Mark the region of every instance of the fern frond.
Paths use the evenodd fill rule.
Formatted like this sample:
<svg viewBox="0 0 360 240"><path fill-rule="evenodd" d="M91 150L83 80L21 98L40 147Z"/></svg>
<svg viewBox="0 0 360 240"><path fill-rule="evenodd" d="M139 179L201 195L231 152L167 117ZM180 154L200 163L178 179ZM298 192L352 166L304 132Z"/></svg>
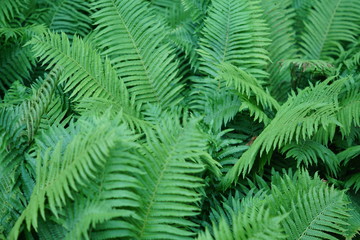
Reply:
<svg viewBox="0 0 360 240"><path fill-rule="evenodd" d="M0 200L2 204L0 206L1 215L0 218L0 239L6 239L5 236L7 236L18 218L25 207L25 202L26 202L25 198L22 193L20 187L16 185L16 181L15 172L11 172L7 171L5 175L1 173L0 182Z"/></svg>
<svg viewBox="0 0 360 240"><path fill-rule="evenodd" d="M196 21L204 17L206 13L208 7L211 1L209 0L181 0L181 4L183 5L185 11L190 11L190 14L193 20Z"/></svg>
<svg viewBox="0 0 360 240"><path fill-rule="evenodd" d="M219 221L218 225L213 225L213 235L212 237L208 229L197 238L199 240L211 240L230 239L228 240L257 239L261 240L270 239L286 239L286 235L284 233L280 223L283 219L283 217L272 217L268 209L263 206L259 207L255 207L250 205L243 210L232 216L232 226L223 218Z"/></svg>
<svg viewBox="0 0 360 240"><path fill-rule="evenodd" d="M348 164L349 161L354 158L360 155L360 145L356 145L358 146L352 146L337 154L337 157L342 164L344 165Z"/></svg>
<svg viewBox="0 0 360 240"><path fill-rule="evenodd" d="M345 181L345 187L347 188L351 188L355 190L355 193L357 193L357 192L360 188L360 173L357 173L352 175L346 180Z"/></svg>
<svg viewBox="0 0 360 240"><path fill-rule="evenodd" d="M45 78L40 86L29 100L23 102L19 107L21 110L21 116L19 120L25 123L27 132L28 142L32 141L36 132L39 127L42 115L51 110L49 107L50 106L54 91L61 73L59 72L53 71Z"/></svg>
<svg viewBox="0 0 360 240"><path fill-rule="evenodd" d="M148 137L147 143L140 151L144 157L144 169L146 174L141 177L141 180L146 187L140 193L142 201L142 206L139 210L140 221L138 222L137 235L137 239L190 239L194 234L191 228L198 226L186 218L198 215L200 210L196 203L200 200L201 194L199 193L202 188L204 183L200 175L204 171L205 167L202 159L207 156L206 149L207 140L204 134L199 131L196 119L185 119L182 125L174 116L168 115L156 128L156 132L147 135Z"/></svg>
<svg viewBox="0 0 360 240"><path fill-rule="evenodd" d="M294 10L291 6L292 2L291 0L261 0L261 6L264 12L263 16L269 26L270 33L268 37L272 40L270 44L267 48L271 62L267 67L267 71L269 74L269 84L268 86L271 93L276 99L284 100L287 98L286 94L290 89L291 75L289 69L285 71L281 71L281 65L283 60L295 58L297 53L295 42L294 16Z"/></svg>
<svg viewBox="0 0 360 240"><path fill-rule="evenodd" d="M29 47L23 47L19 45L12 45L11 48L0 49L1 53L0 58L0 90L5 91L16 81L24 82L24 81L29 79L32 72L32 69L35 64L35 60L31 52Z"/></svg>
<svg viewBox="0 0 360 240"><path fill-rule="evenodd" d="M80 102L82 111L100 110L97 108L102 105L101 111L105 112L105 110L111 107L117 112L122 112L131 125L140 125L135 122L140 121L140 117L134 105L129 98L129 94L122 80L117 76L116 72L108 60L102 61L99 53L93 49L91 44L82 40L75 36L71 45L67 36L63 32L61 35L52 33L47 33L40 37L35 37L28 43L33 46L33 50L43 63L48 65L47 68L51 68L56 66L62 69L62 77L60 82L65 82L65 91L71 93L70 98L76 102Z"/></svg>
<svg viewBox="0 0 360 240"><path fill-rule="evenodd" d="M348 201L345 193L328 186L315 175L315 179L310 179L307 172L295 174L295 179L291 180L287 176L282 180L280 185L273 184L272 189L272 197L273 199L270 205L273 212L280 214L290 213L281 223L289 239L329 239L333 240L340 239L334 236L341 236L345 234L345 229L348 223L349 217ZM311 184L305 185L307 183Z"/></svg>
<svg viewBox="0 0 360 240"><path fill-rule="evenodd" d="M310 11L313 7L317 1L309 0L292 0L292 7L295 11L296 15L294 18L295 22L294 24L294 28L296 32L296 38L298 44L304 31L305 26L305 22L307 22L309 17Z"/></svg>
<svg viewBox="0 0 360 240"><path fill-rule="evenodd" d="M267 92L263 88L260 81L259 81L253 76L229 63L224 63L219 66L220 72L218 78L226 81L227 85L233 88L241 95L248 98L254 97L257 104L262 106L264 109L267 108L271 109L278 110L280 107L279 103Z"/></svg>
<svg viewBox="0 0 360 240"><path fill-rule="evenodd" d="M215 133L209 134L209 142L210 148L208 150L212 157L220 163L222 167L221 169L222 173L227 173L236 162L238 158L244 151L248 149L248 146L244 145L242 140L234 137L228 136L225 134L231 134L232 129L228 129Z"/></svg>
<svg viewBox="0 0 360 240"><path fill-rule="evenodd" d="M139 193L141 190L142 186L139 179L145 173L141 170L142 162L138 155L133 153L132 149L138 146L135 143L130 141L131 137L127 140L121 138L122 145L111 152L110 158L106 162L104 170L99 176L99 180L95 182L97 187L90 191L90 194L87 194L88 198L92 196L98 196L101 204L105 207L105 210L98 213L108 220L100 224L97 224L95 229L90 234L91 238L100 239L109 239L118 238L131 239L136 237L136 231L137 225L135 219L138 220L140 215L135 211L141 207L141 201ZM87 209L83 209L86 215ZM102 186L108 186L105 188ZM66 219L66 214L64 216Z"/></svg>
<svg viewBox="0 0 360 240"><path fill-rule="evenodd" d="M4 0L1 2L0 13L0 27L8 25L9 21L10 21L23 10L23 8L29 4L29 0Z"/></svg>
<svg viewBox="0 0 360 240"><path fill-rule="evenodd" d="M236 182L238 177L242 174L244 176L251 170L256 158L258 154L262 155L266 152L269 152L276 148L280 148L291 141L299 142L301 140L307 140L314 136L321 128L325 130L332 126L340 125L336 118L339 108L338 97L345 83L348 79L344 78L329 85L331 78L315 86L309 87L301 91L298 95L294 95L289 98L287 102L283 104L272 121L256 139L248 151L245 152L230 172L224 177L222 185L227 188L232 182ZM324 138L330 139L334 136L334 132L330 130ZM260 168L266 163L261 160Z"/></svg>
<svg viewBox="0 0 360 240"><path fill-rule="evenodd" d="M166 34L163 28L154 15L148 8L147 4L140 0L129 1L123 0L99 0L93 2L93 7L99 10L92 17L96 19L97 29L97 36L105 54L109 57L120 78L122 78L128 89L130 95L138 105L142 106L146 103L152 103L159 104L165 108L172 105L176 105L181 99L180 93L183 87L179 82L177 74L177 65L175 61L175 56L172 49L166 44L162 42Z"/></svg>
<svg viewBox="0 0 360 240"><path fill-rule="evenodd" d="M322 73L327 76L331 76L338 75L337 70L336 70L334 65L329 62L322 60L310 60L292 59L288 59L282 62L281 70L283 71L292 67L302 72L309 72L314 73L318 72Z"/></svg>
<svg viewBox="0 0 360 240"><path fill-rule="evenodd" d="M346 240L356 239L356 238L360 233L360 209L359 202L355 200L357 198L355 194L355 196L351 196L350 194L350 198L351 202L349 206L350 212L349 212L351 216L350 217L349 221L349 225L346 230L346 232L345 234Z"/></svg>
<svg viewBox="0 0 360 240"><path fill-rule="evenodd" d="M90 1L84 0L68 0L50 1L46 1L37 3L37 8L33 11L31 16L28 17L27 22L30 24L42 24L46 25L49 29L59 33L63 32L67 34L70 39L72 39L74 35L84 37L91 31L92 27L92 21L90 17L91 12Z"/></svg>
<svg viewBox="0 0 360 240"><path fill-rule="evenodd" d="M321 0L315 2L315 3L309 14L308 18L305 22L305 29L301 39L302 54L308 59L313 60L330 60L331 58L339 56L340 52L339 46L344 42L352 43L356 40L356 35L360 29L358 23L360 20L360 7L356 0Z"/></svg>
<svg viewBox="0 0 360 240"><path fill-rule="evenodd" d="M37 25L33 24L35 25L30 25L22 27L0 27L0 38L2 37L4 38L4 42L7 43L11 40L13 41L11 42L22 42L30 38L34 35L38 35L44 33L46 29L45 30L45 26L41 25Z"/></svg>
<svg viewBox="0 0 360 240"><path fill-rule="evenodd" d="M286 151L286 157L289 158L293 157L297 162L297 167L303 165L307 168L310 165L318 165L318 159L321 160L330 173L336 176L340 166L340 162L335 154L328 148L320 143L310 140L297 143L291 143L284 146L281 150L284 154Z"/></svg>
<svg viewBox="0 0 360 240"><path fill-rule="evenodd" d="M208 98L207 103L205 103L203 112L204 116L204 122L208 125L210 129L214 130L216 132L220 131L222 126L226 126L227 123L233 119L240 109L241 103L236 95L229 92L224 89L218 91Z"/></svg>
<svg viewBox="0 0 360 240"><path fill-rule="evenodd" d="M360 105L359 86L356 86L356 84L350 84L350 85L344 95L340 100L340 107L341 107L338 114L338 119L341 124L342 124L342 128L340 130L343 136L347 136L350 134L352 127L359 127L360 125Z"/></svg>
<svg viewBox="0 0 360 240"><path fill-rule="evenodd" d="M43 156L39 155L38 160L36 174L36 183L29 203L14 226L9 236L10 239L16 239L19 233L21 225L25 220L28 230L32 226L36 230L38 226L38 212L45 220L45 203L57 218L59 212L58 208L64 206L66 199L74 199L74 193L79 191L79 186L86 186L90 180L95 178L97 173L104 165L111 154L111 150L117 147L120 141L127 141L131 144L131 140L137 137L136 135L130 136L131 132L126 129L124 125L119 125L117 120L110 121L106 120L106 116L93 122L82 120L84 122L76 124L79 129L68 145L64 148L60 139L54 149L49 148Z"/></svg>
<svg viewBox="0 0 360 240"><path fill-rule="evenodd" d="M199 70L208 75L208 76L217 77L219 68L218 65L224 62L230 63L246 71L255 77L261 79L266 77L267 73L264 71L269 59L267 50L265 48L269 45L270 41L267 37L269 31L264 20L261 17L262 12L259 5L260 1L241 1L233 0L229 1L223 0L215 0L210 8L207 19L205 20L204 27L202 31L203 36L200 40L200 48L198 51L201 57Z"/></svg>
<svg viewBox="0 0 360 240"><path fill-rule="evenodd" d="M240 112L247 111L250 117L253 117L253 120L262 123L264 123L265 126L269 124L271 121L271 120L264 111L264 109L253 99L249 99L248 97L244 96L239 96L241 101L241 106L239 110Z"/></svg>
<svg viewBox="0 0 360 240"><path fill-rule="evenodd" d="M0 108L0 176L5 176L14 171L23 160L23 156L24 152L27 147L24 137L24 132L25 126L19 122L19 116L20 114L17 108L10 107L6 108Z"/></svg>

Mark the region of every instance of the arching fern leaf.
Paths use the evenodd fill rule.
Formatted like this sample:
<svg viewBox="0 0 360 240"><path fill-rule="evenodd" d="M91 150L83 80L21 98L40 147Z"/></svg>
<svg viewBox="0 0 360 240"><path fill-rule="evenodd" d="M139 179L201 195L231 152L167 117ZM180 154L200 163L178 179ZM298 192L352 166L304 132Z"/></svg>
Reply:
<svg viewBox="0 0 360 240"><path fill-rule="evenodd" d="M179 84L179 78L177 75L177 65L175 62L173 51L168 45L162 42L166 34L163 28L154 15L148 8L146 2L139 0L130 1L122 0L98 0L93 2L93 7L98 10L92 17L96 19L97 29L97 36L100 46L104 49L104 53L109 57L120 78L122 78L129 91L130 96L134 99L135 103L141 106L146 103L156 103L165 108L169 106L177 104L181 99L182 85Z"/></svg>
<svg viewBox="0 0 360 240"><path fill-rule="evenodd" d="M75 36L71 45L65 33L59 34L47 33L42 36L33 38L29 43L33 46L33 50L36 56L39 56L41 61L49 68L56 66L64 70L61 82L65 82L65 91L71 93L70 96L74 101L81 103L81 110L86 111L95 110L99 110L99 105L103 111L111 107L117 112L122 111L129 124L139 126L140 118L139 114L134 105L130 101L128 92L122 80L117 76L116 72L108 60L102 61L99 53L95 50L91 44L82 40Z"/></svg>
<svg viewBox="0 0 360 240"><path fill-rule="evenodd" d="M269 44L268 33L268 29L264 21L261 17L261 13L259 1L238 1L234 0L230 1L220 0L215 0L210 8L204 27L202 31L203 36L200 40L200 49L198 50L200 55L200 70L209 76L216 77L219 69L218 64L225 62L230 63L247 71L255 77L260 79L268 76L264 70L268 60L268 53L264 48Z"/></svg>
<svg viewBox="0 0 360 240"><path fill-rule="evenodd" d="M271 122L257 138L251 146L249 150L245 152L230 172L224 177L222 185L227 188L232 182L236 182L239 175L245 176L251 169L258 154L262 155L266 152L269 152L276 148L279 148L292 141L299 142L299 140L307 140L314 136L319 129L325 129L338 125L337 114L339 110L338 98L341 91L347 78L344 78L329 85L331 78L319 84L305 89L298 94L290 97L287 102L282 105L274 119ZM322 137L325 139L331 139L334 135L334 131L329 131ZM260 163L260 167L265 164L263 159Z"/></svg>
<svg viewBox="0 0 360 240"><path fill-rule="evenodd" d="M359 32L360 28L358 24L360 20L360 7L357 1L351 0L321 0L315 2L314 7L310 12L308 18L305 22L305 30L301 37L302 41L301 45L303 54L305 58L313 60L317 59L326 60L339 56L340 50L339 46L343 42L354 42L356 39L355 34Z"/></svg>

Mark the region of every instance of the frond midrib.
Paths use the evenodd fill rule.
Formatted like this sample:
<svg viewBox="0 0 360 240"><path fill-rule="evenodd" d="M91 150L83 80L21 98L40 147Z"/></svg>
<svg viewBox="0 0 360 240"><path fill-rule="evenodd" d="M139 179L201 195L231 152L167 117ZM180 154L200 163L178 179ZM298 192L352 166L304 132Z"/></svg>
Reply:
<svg viewBox="0 0 360 240"><path fill-rule="evenodd" d="M169 164L173 158L173 156L176 156L175 152L175 146L178 144L174 143L171 145L171 149L172 150L168 151L167 157L165 159L162 170L160 175L157 179L155 187L153 192L151 196L150 203L147 208L146 215L145 213L145 218L141 227L139 236L142 240L142 238L145 232L145 228L147 225L146 223L148 222L151 210L152 210L152 205L153 205L155 201L154 201L157 195L157 192L160 185L163 180L164 175L167 169ZM178 137L175 139L179 139L179 135Z"/></svg>
<svg viewBox="0 0 360 240"><path fill-rule="evenodd" d="M330 204L326 204L328 205L320 211L317 215L313 217L313 220L312 220L301 234L298 240L302 239L303 236L306 236L306 232L310 229L313 223L317 220L318 220L319 216L324 215L323 213L330 209L330 210L338 205L338 198L335 199L333 198L330 199L332 200Z"/></svg>
<svg viewBox="0 0 360 240"><path fill-rule="evenodd" d="M146 66L140 51L124 19L119 11L118 7L115 4L114 0L111 0L112 5L121 21L123 26L124 26L128 35L132 42L133 46L136 51L138 58L141 62L141 65L143 69L146 74L146 77L148 81L151 85L153 89L156 89L156 86L153 85L153 81L151 80L149 72ZM154 91L153 93L153 97L154 95L156 99L159 103L163 102L159 99L158 93L157 95Z"/></svg>
<svg viewBox="0 0 360 240"><path fill-rule="evenodd" d="M97 83L97 86L107 93L107 96L109 96L111 101L121 107L121 106L119 103L121 102L119 98L111 93L108 89L104 88L102 84L98 80L98 78L90 73L88 70L75 59L70 55L68 55L56 46L53 46L51 45L51 48L56 50L65 58L69 59L78 66L78 68L85 72L88 75L86 76L90 76L94 83ZM38 41L45 45L50 45L50 44L46 43L48 42L37 40ZM70 47L73 48L73 46ZM104 71L103 74L105 73Z"/></svg>

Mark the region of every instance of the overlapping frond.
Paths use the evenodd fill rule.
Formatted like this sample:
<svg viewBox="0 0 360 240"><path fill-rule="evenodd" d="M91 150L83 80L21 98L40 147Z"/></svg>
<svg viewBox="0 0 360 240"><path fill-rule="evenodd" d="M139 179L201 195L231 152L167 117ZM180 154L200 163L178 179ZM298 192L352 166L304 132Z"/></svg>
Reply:
<svg viewBox="0 0 360 240"><path fill-rule="evenodd" d="M59 1L46 1L37 3L37 8L32 15L28 17L27 22L31 24L44 24L50 29L58 33L63 32L67 34L70 39L75 35L79 36L84 37L89 33L92 28L92 21L90 17L91 12L90 1L84 0L61 0Z"/></svg>
<svg viewBox="0 0 360 240"><path fill-rule="evenodd" d="M32 55L30 51L29 47L21 47L18 43L10 48L4 49L0 48L1 53L0 58L0 90L5 91L16 81L20 81L29 80L32 69L35 64L35 60Z"/></svg>
<svg viewBox="0 0 360 240"><path fill-rule="evenodd" d="M341 163L342 162L344 165L346 164L352 159L360 155L360 145L356 145L358 146L352 146L341 152L337 154L337 157Z"/></svg>
<svg viewBox="0 0 360 240"><path fill-rule="evenodd" d="M103 53L109 57L120 78L122 78L129 91L130 96L134 99L137 104L141 106L146 103L156 103L165 108L172 105L176 105L181 99L182 86L177 75L177 65L175 61L175 55L172 49L162 41L166 35L162 25L158 21L145 2L140 0L129 1L123 0L98 0L93 2L93 7L98 10L93 15L97 25L97 36L100 46L104 49Z"/></svg>
<svg viewBox="0 0 360 240"><path fill-rule="evenodd" d="M310 11L314 5L317 1L311 0L292 0L292 7L294 10L296 14L295 19L294 28L296 32L297 45L299 45L298 43L304 31L305 23L307 20L309 16Z"/></svg>
<svg viewBox="0 0 360 240"><path fill-rule="evenodd" d="M226 85L236 90L236 92L244 102L246 104L242 108L248 107L250 111L251 115L255 114L255 117L267 124L269 123L269 120L264 113L263 110L267 109L274 110L278 110L280 107L279 103L262 87L261 82L245 71L242 70L229 63L224 63L219 66L220 67L218 79L221 81L226 82ZM257 108L252 107L254 104ZM251 100L253 100L253 104L251 104Z"/></svg>
<svg viewBox="0 0 360 240"><path fill-rule="evenodd" d="M224 62L230 63L247 71L255 77L261 79L267 76L266 72L264 71L269 59L266 47L271 42L268 38L268 29L265 22L261 17L262 12L259 5L260 1L241 1L233 0L229 1L221 0L212 1L212 5L209 10L207 19L205 20L204 27L202 31L203 36L200 40L200 49L198 50L200 55L200 70L209 76L216 77L219 69L218 65Z"/></svg>
<svg viewBox="0 0 360 240"><path fill-rule="evenodd" d="M39 127L42 115L51 110L49 107L51 105L50 101L51 101L60 75L61 73L54 71L49 74L42 82L40 86L29 100L25 101L19 106L21 115L19 120L25 123L27 132L28 142L32 141L36 132Z"/></svg>
<svg viewBox="0 0 360 240"><path fill-rule="evenodd" d="M356 0L321 0L316 1L309 14L308 19L304 22L305 26L305 30L301 37L302 41L301 45L302 49L301 51L305 58L313 60L317 59L326 60L339 56L341 48L340 45L344 42L350 43L356 40L356 35L360 29L359 20L360 22L360 6Z"/></svg>
<svg viewBox="0 0 360 240"><path fill-rule="evenodd" d="M315 86L309 87L301 91L298 95L294 95L289 98L287 102L283 104L272 121L256 139L248 151L245 152L231 171L227 174L223 180L223 187L229 186L232 182L236 181L240 174L244 176L251 170L257 156L273 150L293 141L298 142L301 140L307 140L314 136L319 129L334 129L329 127L338 125L337 116L339 109L338 97L345 83L348 79L344 78L329 85L331 78ZM334 136L334 131L328 131L323 138L330 139ZM261 161L260 167L264 165L265 161Z"/></svg>
<svg viewBox="0 0 360 240"><path fill-rule="evenodd" d="M11 175L15 169L23 159L23 153L27 146L25 142L24 133L25 125L20 123L19 118L19 112L17 108L13 107L8 107L6 108L0 108L0 170L1 176L7 176L9 172Z"/></svg>
<svg viewBox="0 0 360 240"><path fill-rule="evenodd" d="M232 216L232 226L223 218L219 221L218 225L213 225L213 234L210 233L208 229L200 235L197 239L200 240L218 240L223 239L234 240L257 239L261 240L270 239L278 240L279 239L286 239L286 235L284 233L280 223L284 218L280 216L273 217L270 213L270 211L263 206L259 207L255 207L250 205L243 210L238 212Z"/></svg>
<svg viewBox="0 0 360 240"><path fill-rule="evenodd" d="M5 26L6 26L9 21L13 19L15 15L19 14L23 9L29 2L29 0L4 0L1 2L0 13L0 27Z"/></svg>
<svg viewBox="0 0 360 240"><path fill-rule="evenodd" d="M342 124L342 128L340 130L343 136L346 136L350 134L352 127L359 127L360 125L360 101L359 86L356 86L356 84L350 84L345 92L343 97L340 100L340 109L338 115L338 119L341 124Z"/></svg>
<svg viewBox="0 0 360 240"><path fill-rule="evenodd" d="M241 104L238 97L234 94L230 93L224 89L216 92L210 96L205 100L207 100L204 106L203 112L204 116L204 122L208 125L210 129L214 130L216 132L220 131L222 126L226 126L227 123L230 122L239 111Z"/></svg>
<svg viewBox="0 0 360 240"><path fill-rule="evenodd" d="M116 72L108 60L103 61L99 54L90 43L85 42L77 37L74 37L72 44L64 33L61 34L47 33L42 36L33 38L30 43L33 47L33 51L48 68L57 67L63 70L61 82L65 82L65 91L70 93L70 97L73 101L81 103L81 111L99 110L99 105L103 111L111 107L116 112L122 111L125 119L127 119L130 125L139 125L140 119L139 114L134 105L130 100L129 94L122 80L117 76Z"/></svg>
<svg viewBox="0 0 360 240"><path fill-rule="evenodd" d="M269 26L269 38L272 40L270 44L267 48L271 62L267 67L267 71L269 74L268 86L271 93L276 99L284 100L287 98L287 94L290 88L291 75L289 69L282 71L280 67L283 61L287 59L292 59L296 57L297 51L295 41L294 16L294 9L290 7L293 1L289 0L283 0L279 1L275 0L261 0L261 6L264 12L263 16Z"/></svg>
<svg viewBox="0 0 360 240"><path fill-rule="evenodd" d="M281 179L279 179L278 184L273 184L272 189L272 200L270 200L271 210L276 213L288 214L281 223L289 239L330 239L335 240L340 238L336 237L345 235L345 230L349 216L348 200L344 192L328 186L316 176L312 180L309 176L307 172L301 173L298 172L295 176L291 178L286 175Z"/></svg>
<svg viewBox="0 0 360 240"><path fill-rule="evenodd" d="M54 148L48 148L45 154L39 154L37 159L36 182L30 201L13 228L9 236L10 239L16 239L19 233L21 226L25 220L28 230L32 226L36 230L38 227L38 218L39 212L44 220L46 216L45 211L48 207L57 218L59 215L59 208L65 205L68 199L74 199L76 192L83 191L80 186L85 187L99 175L99 170L103 169L109 158L111 158L112 150L117 149L119 142L124 141L128 147L137 138L123 125L119 125L119 119L104 121L107 116L93 121L79 120L83 122L77 125L78 130L69 142L67 146L63 146L60 135L59 141ZM105 199L107 197L111 199L113 197L104 195ZM115 168L110 171L117 172ZM116 206L116 201L111 206Z"/></svg>
<svg viewBox="0 0 360 240"><path fill-rule="evenodd" d="M168 115L167 117L164 116L162 123L158 125L153 135L148 134L148 139L146 144L140 151L144 157L144 169L146 174L141 177L141 180L146 187L140 193L142 201L142 206L139 210L140 219L137 230L137 239L191 239L195 234L191 229L198 225L190 221L187 217L196 216L200 210L196 203L199 202L201 196L200 191L204 184L203 179L200 177L206 166L202 160L209 157L206 152L206 137L199 131L196 119L185 119L182 125L175 116Z"/></svg>
<svg viewBox="0 0 360 240"><path fill-rule="evenodd" d="M304 141L297 143L291 143L284 146L281 150L283 153L286 152L286 158L294 158L297 162L297 166L299 167L303 165L306 167L313 165L318 165L320 160L325 166L328 170L328 172L336 176L340 166L340 162L335 154L328 148L320 143L310 140L306 140L308 141Z"/></svg>

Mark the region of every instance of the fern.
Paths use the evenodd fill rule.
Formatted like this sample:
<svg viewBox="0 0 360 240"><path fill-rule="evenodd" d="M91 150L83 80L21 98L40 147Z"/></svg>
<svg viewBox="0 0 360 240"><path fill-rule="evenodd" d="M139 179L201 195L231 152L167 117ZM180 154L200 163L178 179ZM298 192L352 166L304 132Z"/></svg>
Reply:
<svg viewBox="0 0 360 240"><path fill-rule="evenodd" d="M141 180L147 188L140 192L143 205L139 213L141 220L138 224L137 233L137 239L157 239L161 238L170 239L189 239L196 234L190 230L197 225L184 217L196 216L200 210L195 203L200 200L200 191L204 183L200 176L206 167L202 159L208 157L205 151L206 147L206 140L201 132L197 128L196 119L185 120L182 127L179 122L168 121L172 118L167 117L163 120L161 125L158 125L155 132L149 136L147 143L140 151L144 157L144 169L146 173ZM160 128L162 126L166 128Z"/></svg>
<svg viewBox="0 0 360 240"><path fill-rule="evenodd" d="M228 86L231 86L241 94L249 98L254 94L257 104L261 105L265 108L268 108L277 110L280 106L277 101L272 98L261 86L259 82L253 77L240 69L237 68L230 64L225 64L225 63L221 65L221 73L219 78L226 80Z"/></svg>
<svg viewBox="0 0 360 240"><path fill-rule="evenodd" d="M212 77L217 77L219 69L218 64L225 62L230 63L247 71L256 78L264 78L268 74L263 70L267 64L268 59L268 53L264 48L269 44L268 35L268 29L264 21L261 17L261 12L258 1L229 1L219 0L213 2L212 6L209 10L208 18L205 20L204 27L202 31L204 37L200 39L200 46L199 53L201 57L199 70Z"/></svg>
<svg viewBox="0 0 360 240"><path fill-rule="evenodd" d="M84 122L78 131L78 133L74 135L66 148L62 147L62 142L57 143L54 149L50 148L46 151L44 156L39 155L38 160L36 185L27 207L17 221L9 236L10 239L16 239L19 233L20 227L25 220L28 230L32 225L36 230L38 227L38 222L37 217L39 212L43 219L45 219L45 204L47 203L53 214L58 218L59 212L58 208L63 206L66 202L66 198L74 198L74 192L79 191L79 185L85 186L90 179L94 179L99 168L102 168L110 154L110 150L116 147L118 140L117 136L123 136L127 141L131 139L128 132L124 131L124 126L119 126L114 130L112 125L117 121L101 123L103 119L98 119L98 123ZM104 141L97 141L101 138Z"/></svg>
<svg viewBox="0 0 360 240"><path fill-rule="evenodd" d="M1 65L0 72L1 75L0 80L0 88L3 92L10 87L15 81L20 81L24 82L24 80L28 80L32 72L32 69L35 64L32 54L30 53L30 49L22 48L18 45L14 45L11 49L7 49L1 50L2 54L0 58L0 67Z"/></svg>
<svg viewBox="0 0 360 240"><path fill-rule="evenodd" d="M60 35L51 33L47 33L40 37L35 37L30 43L33 47L36 56L41 56L40 60L49 65L48 68L57 66L65 70L63 74L61 82L66 82L65 91L72 91L70 96L74 101L78 101L87 104L80 109L90 110L100 107L104 110L112 106L117 112L122 111L131 126L138 124L137 121L141 121L133 103L128 98L129 94L122 80L118 76L108 60L103 63L99 54L93 49L91 44L85 42L80 39L75 37L71 46L65 34ZM79 68L69 67L71 66L79 66ZM85 55L83 51L86 51Z"/></svg>
<svg viewBox="0 0 360 240"><path fill-rule="evenodd" d="M282 152L286 152L286 158L294 157L297 161L297 166L304 165L307 167L310 165L318 165L318 159L321 160L328 170L330 174L336 175L339 170L339 161L336 155L328 148L319 143L314 141L309 140L301 143L294 143L285 145L282 149Z"/></svg>
<svg viewBox="0 0 360 240"><path fill-rule="evenodd" d="M281 71L282 62L287 59L295 58L298 50L295 46L295 42L294 13L294 9L290 7L293 2L289 0L273 1L261 0L261 7L264 12L264 17L269 26L270 31L269 38L272 40L270 44L267 48L271 62L267 67L267 71L269 74L269 90L276 99L286 100L287 96L285 94L290 90L291 75L289 70Z"/></svg>
<svg viewBox="0 0 360 240"><path fill-rule="evenodd" d="M264 209L264 207L260 207L259 209L255 207L249 207L244 210L245 211L233 216L233 225L231 228L224 219L221 219L218 226L214 226L214 236L213 238L208 230L197 238L199 240L226 239L285 239L286 237L280 225L280 221L282 220L282 217L272 217L269 213L269 211Z"/></svg>
<svg viewBox="0 0 360 240"><path fill-rule="evenodd" d="M341 41L350 42L355 41L355 33L359 31L359 26L357 23L360 19L360 8L356 1L350 0L332 0L330 1L317 1L314 5L314 9L309 14L308 20L305 23L305 30L301 37L302 41L301 45L303 54L306 58L311 60L316 59L326 60L339 55L339 45Z"/></svg>
<svg viewBox="0 0 360 240"><path fill-rule="evenodd" d="M10 0L5 0L1 2L0 19L0 27L5 26L17 15L18 15L29 2L28 0L14 0L16 1Z"/></svg>
<svg viewBox="0 0 360 240"><path fill-rule="evenodd" d="M331 79L312 87L305 89L297 95L289 98L287 102L282 105L275 117L254 142L251 147L239 160L234 167L225 177L223 181L223 187L229 186L232 182L236 182L240 174L244 175L250 171L254 163L256 157L258 153L262 154L270 151L277 147L279 148L292 141L306 140L312 137L321 128L327 129L329 126L338 125L336 115L339 110L338 100L338 96L344 83L348 79L337 80L329 86L328 84ZM322 137L328 139L333 137L334 132L327 132L327 136ZM260 166L265 164L261 161Z"/></svg>
<svg viewBox="0 0 360 240"><path fill-rule="evenodd" d="M345 229L349 216L347 203L347 198L343 192L327 186L316 176L312 180L306 172L305 172L294 175L292 180L287 176L280 180L281 185L273 186L272 194L273 202L271 205L274 212L284 213L289 212L289 216L285 218L281 225L282 225L287 235L292 239L337 239L334 234L344 235Z"/></svg>
<svg viewBox="0 0 360 240"><path fill-rule="evenodd" d="M360 4L355 0L115 0L1 0L0 8L0 239L262 239L356 239L359 233L359 192L360 114L359 109L360 65Z"/></svg>
<svg viewBox="0 0 360 240"><path fill-rule="evenodd" d="M94 1L93 8L99 9L92 17L96 19L97 29L97 38L101 39L99 44L105 49L104 54L108 55L119 77L123 79L124 83L129 90L130 95L138 105L142 106L146 102L161 104L164 108L178 103L181 99L180 93L182 88L177 75L177 65L174 61L175 56L172 49L168 45L161 43L165 35L161 26L155 21L156 19L153 14L149 11L146 4L139 0L132 1L114 0L101 0ZM124 46L122 49L118 46Z"/></svg>

